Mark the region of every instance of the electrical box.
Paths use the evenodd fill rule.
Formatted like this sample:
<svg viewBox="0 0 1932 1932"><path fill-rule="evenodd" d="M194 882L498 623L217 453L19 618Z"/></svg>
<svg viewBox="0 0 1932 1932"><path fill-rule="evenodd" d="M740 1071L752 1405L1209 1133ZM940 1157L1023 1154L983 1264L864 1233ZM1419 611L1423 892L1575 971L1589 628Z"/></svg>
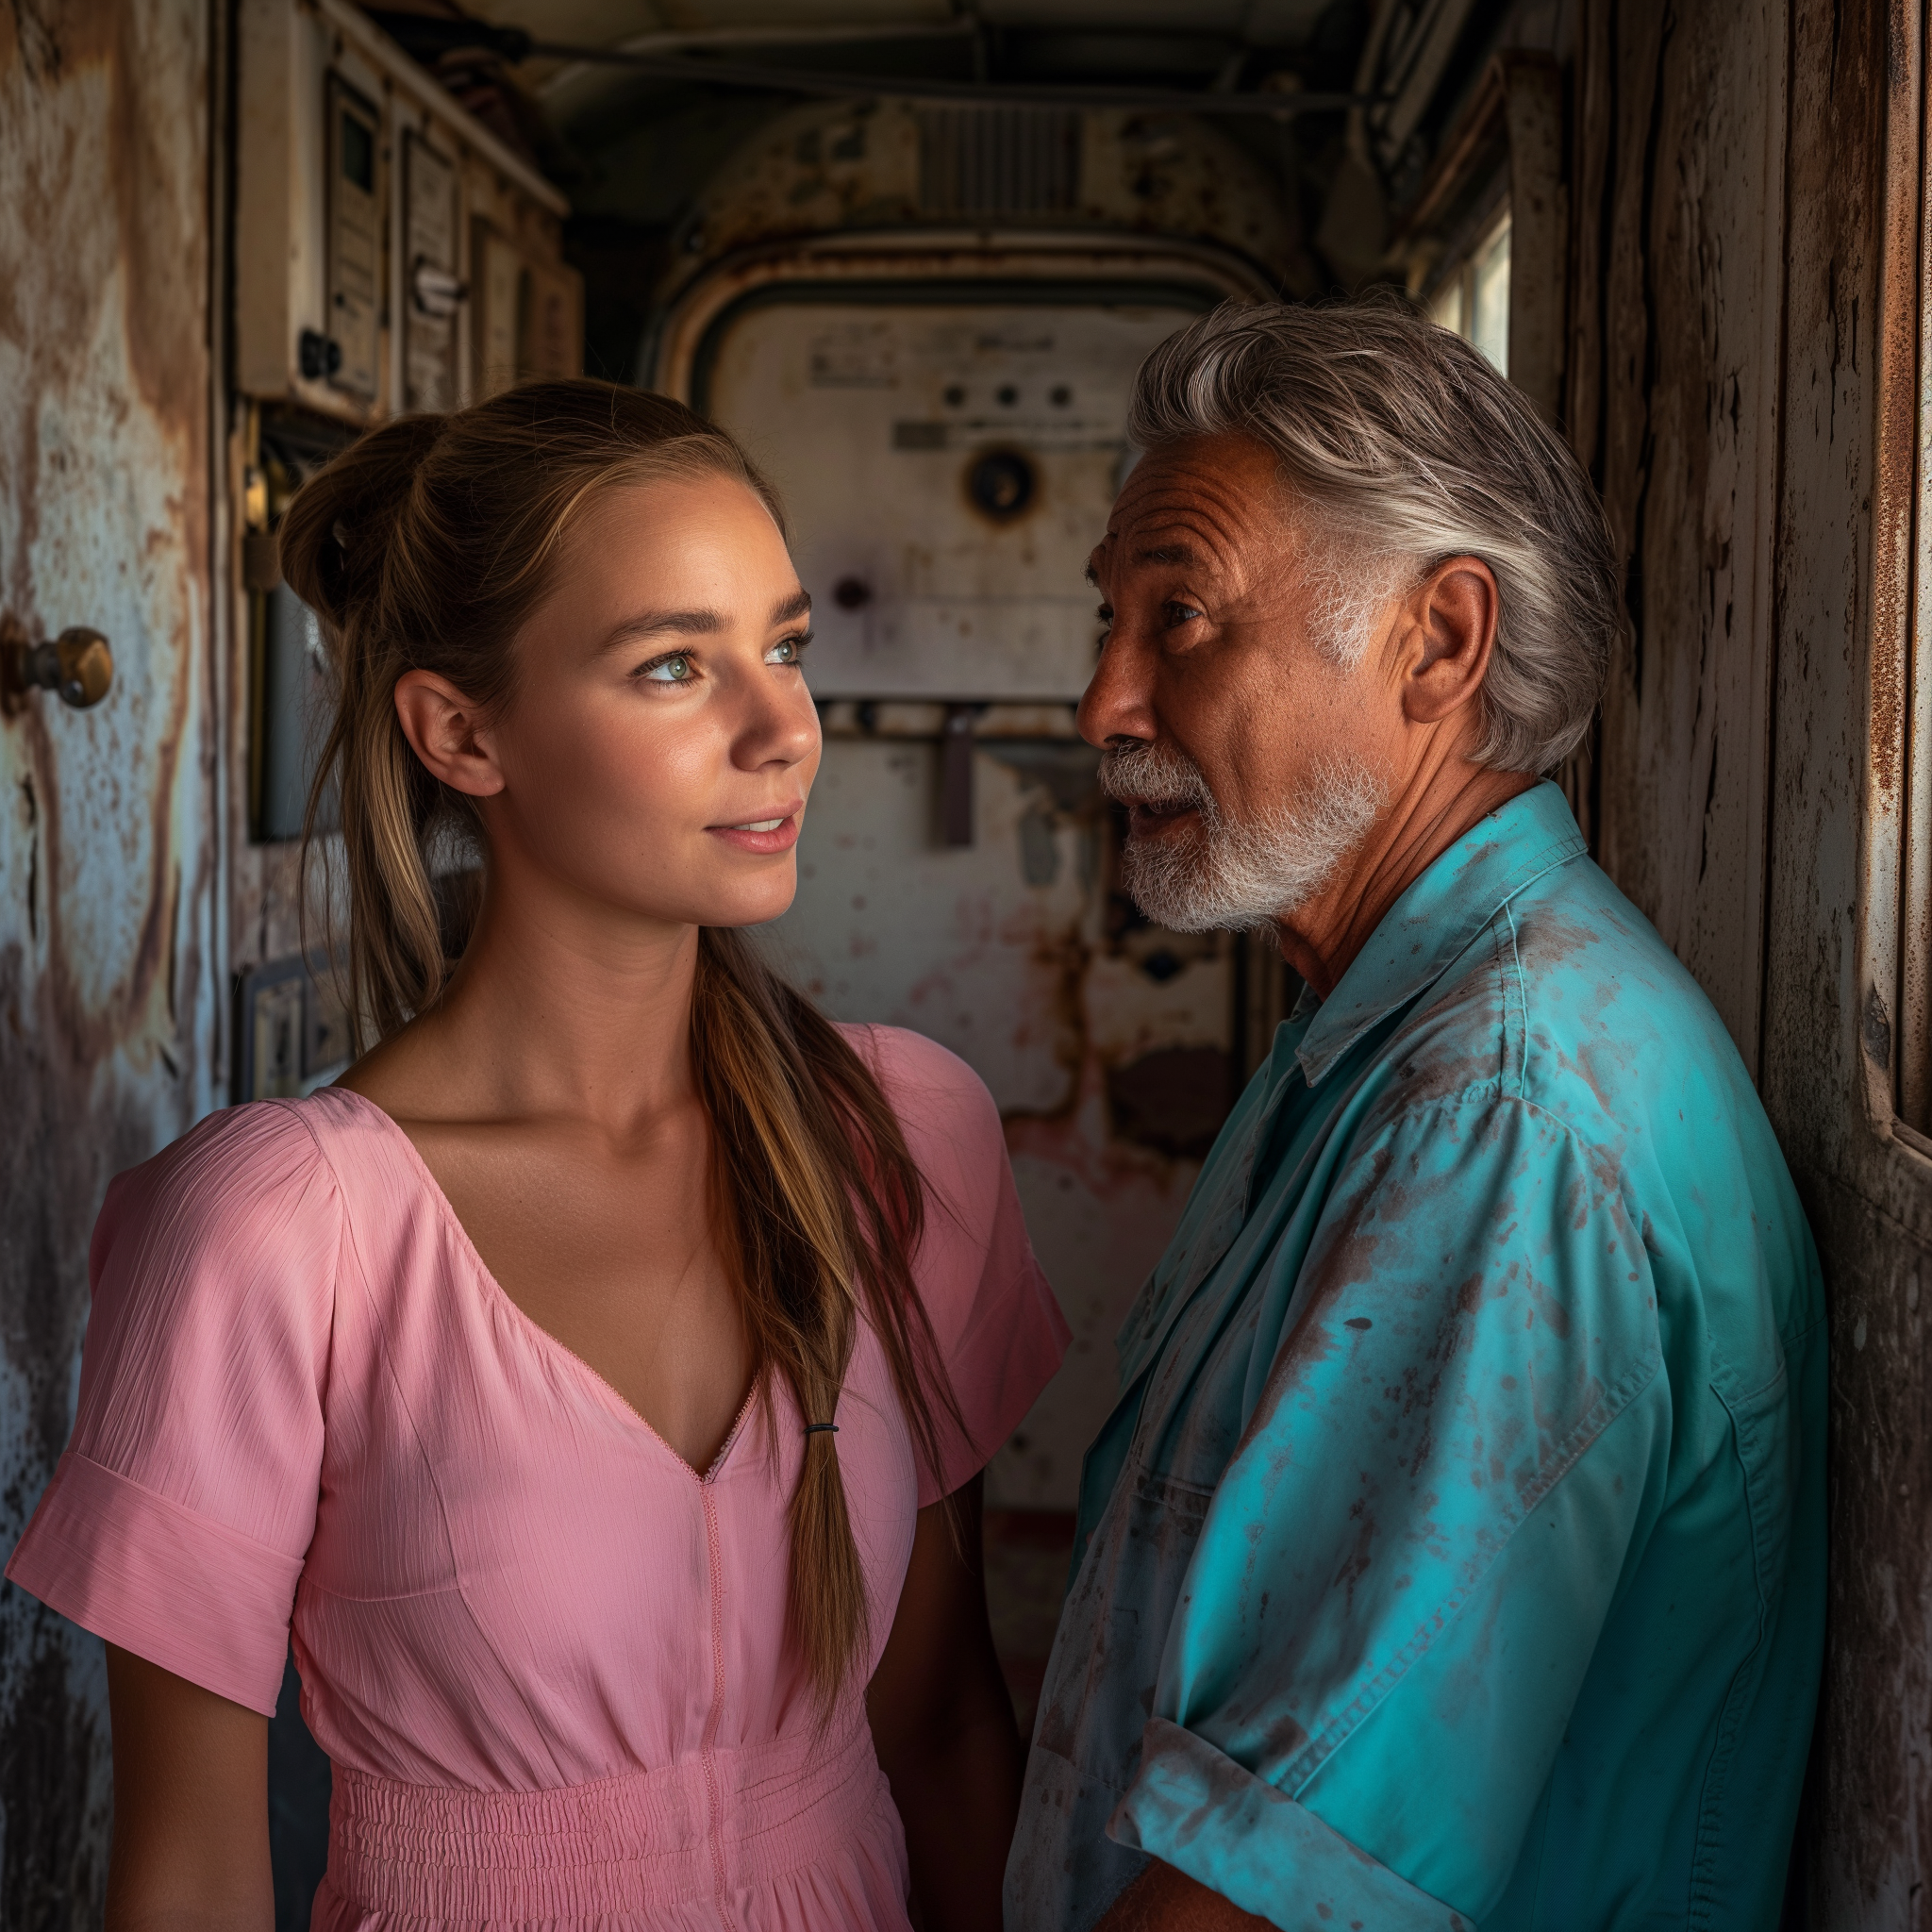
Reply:
<svg viewBox="0 0 1932 1932"><path fill-rule="evenodd" d="M280 578L275 527L292 491L366 425L400 412L445 412L532 375L576 375L582 365L582 281L560 253L565 199L346 0L240 0L238 22L239 128L236 156L234 368L241 400L233 455L241 594L244 600L247 834L257 845L287 845L300 838L333 691L314 617ZM320 799L315 829L334 828L336 801ZM295 1000L287 987L264 999Z"/></svg>
<svg viewBox="0 0 1932 1932"><path fill-rule="evenodd" d="M561 259L563 197L345 0L241 0L238 45L240 98L235 239L235 366L240 391L258 400L289 403L357 425L409 410L446 410L531 375L576 375L582 368L581 277Z"/></svg>

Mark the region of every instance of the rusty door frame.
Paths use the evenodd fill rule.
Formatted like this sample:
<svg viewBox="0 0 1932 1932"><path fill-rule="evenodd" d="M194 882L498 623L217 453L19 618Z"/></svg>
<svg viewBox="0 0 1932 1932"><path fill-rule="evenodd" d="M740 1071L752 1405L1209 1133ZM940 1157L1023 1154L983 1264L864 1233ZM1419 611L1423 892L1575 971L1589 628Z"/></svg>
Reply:
<svg viewBox="0 0 1932 1932"><path fill-rule="evenodd" d="M721 257L682 291L667 311L648 357L651 386L690 401L706 342L718 324L744 298L790 283L893 283L961 285L992 281L1058 285L1056 299L1076 302L1079 285L1101 283L1194 287L1223 297L1268 298L1274 292L1250 265L1220 246L1124 235L1116 241L1086 231L1063 234L963 233L939 228L828 235L760 245Z"/></svg>

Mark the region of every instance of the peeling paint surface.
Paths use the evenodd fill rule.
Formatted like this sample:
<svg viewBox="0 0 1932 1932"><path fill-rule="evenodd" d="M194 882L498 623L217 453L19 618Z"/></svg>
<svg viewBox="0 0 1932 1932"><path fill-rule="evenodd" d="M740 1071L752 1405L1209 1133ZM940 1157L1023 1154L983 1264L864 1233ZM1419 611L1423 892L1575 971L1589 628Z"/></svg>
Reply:
<svg viewBox="0 0 1932 1932"><path fill-rule="evenodd" d="M95 710L75 714L42 694L0 720L0 1540L10 1549L64 1445L73 1411L91 1227L108 1179L179 1132L213 1102L216 1032L208 575L208 23L200 8L137 0L87 8L22 3L0 19L0 614L33 639L82 623L106 632L117 660L114 690ZM0 1590L0 1924L27 1928L93 1924L101 1913L108 1804L105 1685L100 1647L9 1587Z"/></svg>
<svg viewBox="0 0 1932 1932"><path fill-rule="evenodd" d="M936 208L924 168L936 117L910 101L803 106L774 119L724 163L705 192L687 254L669 289L682 287L734 252L828 232L975 225L993 215L1017 227L1103 229L1112 236L1183 237L1255 265L1271 285L1307 275L1306 258L1278 188L1249 153L1214 125L1179 114L1101 108L1077 115L1077 158L1059 204L1028 209Z"/></svg>
<svg viewBox="0 0 1932 1932"><path fill-rule="evenodd" d="M725 319L702 406L735 430L771 477L786 506L800 576L814 599L813 691L831 698L1078 699L1092 670L1098 624L1083 567L1102 532L1128 457L1124 425L1132 379L1142 359L1197 311L1150 294L1145 301L1008 307L1002 303L783 300Z"/></svg>

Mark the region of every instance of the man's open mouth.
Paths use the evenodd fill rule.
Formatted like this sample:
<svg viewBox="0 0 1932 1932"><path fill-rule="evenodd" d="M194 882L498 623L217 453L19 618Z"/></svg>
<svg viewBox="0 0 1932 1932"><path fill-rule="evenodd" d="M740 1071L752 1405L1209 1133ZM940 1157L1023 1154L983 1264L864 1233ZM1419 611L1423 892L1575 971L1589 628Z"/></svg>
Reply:
<svg viewBox="0 0 1932 1932"><path fill-rule="evenodd" d="M1194 802L1187 799L1151 800L1137 799L1128 803L1129 836L1155 833L1185 817L1198 812L1200 807Z"/></svg>

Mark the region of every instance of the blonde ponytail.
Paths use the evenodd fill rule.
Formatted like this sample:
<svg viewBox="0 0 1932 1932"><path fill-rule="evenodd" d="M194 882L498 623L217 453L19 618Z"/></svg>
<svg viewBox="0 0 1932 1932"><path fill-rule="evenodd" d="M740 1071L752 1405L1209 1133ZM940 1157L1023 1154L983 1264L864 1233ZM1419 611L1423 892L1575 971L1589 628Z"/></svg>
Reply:
<svg viewBox="0 0 1932 1932"><path fill-rule="evenodd" d="M775 497L729 437L673 400L598 382L528 384L452 416L405 418L369 432L299 491L282 521L282 566L291 589L317 612L338 678L338 705L310 801L304 857L327 784L338 782L348 889L349 998L356 1047L395 1032L441 995L449 970L429 859L441 838L482 834L470 800L441 786L413 755L394 712L396 680L416 667L443 675L485 714L514 700L513 640L545 591L560 537L600 489L673 474L723 474L744 483L780 518ZM946 1433L964 1433L912 1272L926 1206L919 1175L879 1082L835 1025L767 968L739 931L704 928L691 1015L693 1064L713 1127L713 1189L720 1245L736 1280L766 1419L773 1422L774 1377L789 1387L803 1426L832 1424L861 1320L877 1335L921 1457L940 1469ZM791 1624L809 1678L828 1708L868 1646L867 1599L832 1429L811 1426L791 1507Z"/></svg>

